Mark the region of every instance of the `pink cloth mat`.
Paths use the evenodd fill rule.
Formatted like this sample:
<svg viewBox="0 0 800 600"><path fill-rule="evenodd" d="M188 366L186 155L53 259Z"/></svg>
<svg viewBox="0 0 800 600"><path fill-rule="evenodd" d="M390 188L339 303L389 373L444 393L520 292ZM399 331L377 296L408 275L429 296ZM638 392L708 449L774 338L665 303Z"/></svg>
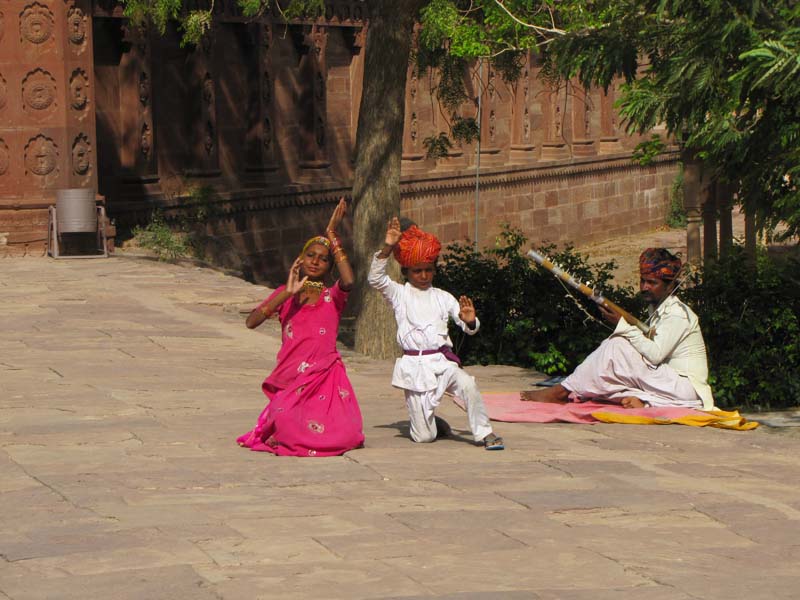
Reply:
<svg viewBox="0 0 800 600"><path fill-rule="evenodd" d="M590 402L559 404L525 401L519 400L519 392L508 392L504 393L482 393L489 418L493 421L510 422L551 423L559 422L574 423L595 423L600 422L591 415L596 412L617 413L633 416L656 417L664 419L675 419L691 415L705 415L704 411L675 407L629 409L613 404ZM463 410L465 404L458 398L453 399Z"/></svg>

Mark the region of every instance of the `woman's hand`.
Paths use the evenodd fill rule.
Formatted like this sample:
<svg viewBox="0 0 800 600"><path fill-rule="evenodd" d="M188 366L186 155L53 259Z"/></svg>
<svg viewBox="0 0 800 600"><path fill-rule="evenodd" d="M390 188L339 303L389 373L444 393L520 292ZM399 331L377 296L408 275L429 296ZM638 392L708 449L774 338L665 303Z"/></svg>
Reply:
<svg viewBox="0 0 800 600"><path fill-rule="evenodd" d="M341 197L330 218L326 231L328 237L335 236L337 228L341 222L347 210L347 204L345 198Z"/></svg>
<svg viewBox="0 0 800 600"><path fill-rule="evenodd" d="M385 244L388 246L393 247L398 243L402 235L399 218L395 216L388 222L385 240Z"/></svg>
<svg viewBox="0 0 800 600"><path fill-rule="evenodd" d="M472 300L466 296L461 296L459 299L460 310L459 315L460 319L466 323L473 330L476 319L476 312Z"/></svg>
<svg viewBox="0 0 800 600"><path fill-rule="evenodd" d="M308 278L307 276L300 278L300 268L303 261L303 257L300 257L295 260L290 270L286 284L286 292L293 295L299 292Z"/></svg>

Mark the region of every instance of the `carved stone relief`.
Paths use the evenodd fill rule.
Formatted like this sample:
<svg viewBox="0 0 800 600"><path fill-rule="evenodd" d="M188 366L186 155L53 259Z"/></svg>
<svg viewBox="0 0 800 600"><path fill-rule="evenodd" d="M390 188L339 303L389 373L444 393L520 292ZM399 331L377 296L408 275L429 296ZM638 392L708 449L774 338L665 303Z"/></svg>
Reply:
<svg viewBox="0 0 800 600"><path fill-rule="evenodd" d="M147 106L150 98L150 82L148 74L146 72L142 71L139 76L138 90L140 103L144 106Z"/></svg>
<svg viewBox="0 0 800 600"><path fill-rule="evenodd" d="M149 159L152 148L152 134L150 126L146 123L143 123L140 134L140 150L141 154L146 158L144 159Z"/></svg>
<svg viewBox="0 0 800 600"><path fill-rule="evenodd" d="M416 113L412 113L411 118L410 131L410 135L412 142L413 146L416 147L418 138L418 119Z"/></svg>
<svg viewBox="0 0 800 600"><path fill-rule="evenodd" d="M58 171L58 148L52 139L40 134L34 138L31 138L25 148L24 155L24 160L27 171L39 176L46 176Z"/></svg>
<svg viewBox="0 0 800 600"><path fill-rule="evenodd" d="M4 108L7 102L7 85L6 81L0 73L0 111Z"/></svg>
<svg viewBox="0 0 800 600"><path fill-rule="evenodd" d="M4 34L4 30L5 20L4 15L2 11L0 11L0 41L2 41Z"/></svg>
<svg viewBox="0 0 800 600"><path fill-rule="evenodd" d="M82 176L90 174L91 166L91 145L88 138L85 134L79 134L75 139L72 146L72 169L74 174Z"/></svg>
<svg viewBox="0 0 800 600"><path fill-rule="evenodd" d="M22 41L26 41L37 45L42 44L52 37L54 28L54 17L52 12L45 6L37 2L26 6L20 16L20 31Z"/></svg>
<svg viewBox="0 0 800 600"><path fill-rule="evenodd" d="M494 142L496 138L496 114L494 110L491 110L489 117L489 141Z"/></svg>
<svg viewBox="0 0 800 600"><path fill-rule="evenodd" d="M31 114L37 114L41 115L46 111L53 106L56 99L56 82L54 77L48 72L42 69L36 69L25 76L22 83L22 95L24 108L34 112Z"/></svg>
<svg viewBox="0 0 800 600"><path fill-rule="evenodd" d="M87 74L84 70L79 68L74 70L71 76L69 84L70 96L70 106L77 111L84 111L88 103L88 90L89 82Z"/></svg>
<svg viewBox="0 0 800 600"><path fill-rule="evenodd" d="M79 7L72 6L69 10L67 16L67 24L68 38L71 43L76 46L83 46L86 39L86 25L87 17Z"/></svg>
<svg viewBox="0 0 800 600"><path fill-rule="evenodd" d="M0 177L4 176L8 171L10 159L9 154L9 150L4 140L0 137Z"/></svg>

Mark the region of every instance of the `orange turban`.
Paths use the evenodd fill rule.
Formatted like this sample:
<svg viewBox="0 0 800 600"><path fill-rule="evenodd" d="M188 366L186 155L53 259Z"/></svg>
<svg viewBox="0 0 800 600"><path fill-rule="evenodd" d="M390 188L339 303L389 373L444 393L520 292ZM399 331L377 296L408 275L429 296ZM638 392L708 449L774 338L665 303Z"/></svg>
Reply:
<svg viewBox="0 0 800 600"><path fill-rule="evenodd" d="M402 233L400 240L394 249L394 255L396 259L402 267L410 267L422 263L435 263L441 251L441 245L438 239L434 235L424 232L414 224Z"/></svg>
<svg viewBox="0 0 800 600"><path fill-rule="evenodd" d="M681 259L664 248L647 248L640 256L640 274L643 276L652 276L667 281L673 281L681 270Z"/></svg>

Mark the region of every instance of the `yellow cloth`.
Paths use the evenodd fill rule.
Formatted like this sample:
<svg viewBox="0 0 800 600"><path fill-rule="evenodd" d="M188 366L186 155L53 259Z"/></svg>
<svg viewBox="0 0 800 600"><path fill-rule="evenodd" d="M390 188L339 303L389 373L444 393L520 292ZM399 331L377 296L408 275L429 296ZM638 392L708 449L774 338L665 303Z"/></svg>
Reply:
<svg viewBox="0 0 800 600"><path fill-rule="evenodd" d="M672 419L668 418L650 417L598 411L591 413L593 417L599 421L607 423L634 424L646 425L651 424L663 425L670 424L678 424L699 427L711 427L744 431L757 428L760 424L755 421L748 421L736 411L711 410L701 414L694 414Z"/></svg>

